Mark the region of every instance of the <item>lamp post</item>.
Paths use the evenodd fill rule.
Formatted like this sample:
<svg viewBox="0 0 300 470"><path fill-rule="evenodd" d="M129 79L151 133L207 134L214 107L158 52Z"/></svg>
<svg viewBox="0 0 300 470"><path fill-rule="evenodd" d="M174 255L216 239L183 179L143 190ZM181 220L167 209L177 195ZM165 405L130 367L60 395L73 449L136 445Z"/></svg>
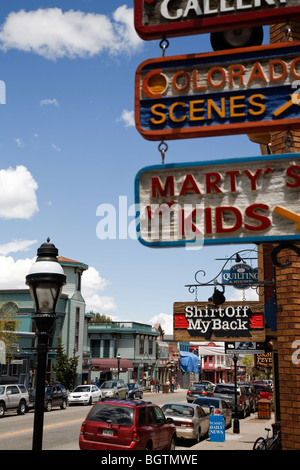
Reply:
<svg viewBox="0 0 300 470"><path fill-rule="evenodd" d="M56 247L50 243L49 237L47 243L43 243L37 251L37 257L36 261L31 268L29 273L26 277L26 283L29 287L31 295L34 301L35 313L32 318L35 321L37 342L37 369L36 386L35 407L33 437L32 450L42 450L44 411L45 384L47 357L49 337L52 332L56 315L56 308L63 286L66 282L66 277L62 268L57 259L58 251Z"/></svg>
<svg viewBox="0 0 300 470"><path fill-rule="evenodd" d="M234 366L234 382L235 400L235 404L234 408L235 410L234 414L233 429L233 433L235 433L239 434L240 430L238 415L237 398L237 367L238 355L234 354L233 358Z"/></svg>
<svg viewBox="0 0 300 470"><path fill-rule="evenodd" d="M118 371L118 379L119 381L120 368L120 364L121 356L118 352L117 357Z"/></svg>

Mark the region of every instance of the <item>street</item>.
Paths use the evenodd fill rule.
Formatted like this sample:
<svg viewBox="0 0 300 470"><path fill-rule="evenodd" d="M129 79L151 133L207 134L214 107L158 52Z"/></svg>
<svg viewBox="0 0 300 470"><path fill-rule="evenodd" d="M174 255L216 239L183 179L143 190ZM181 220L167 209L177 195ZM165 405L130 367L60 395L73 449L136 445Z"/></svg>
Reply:
<svg viewBox="0 0 300 470"><path fill-rule="evenodd" d="M44 419L43 450L79 450L78 440L81 425L91 406L68 406L66 410L54 409L50 412L44 412ZM16 412L7 412L4 417L0 420L0 450L31 450L32 446L33 423L34 419L34 412L32 411L20 417ZM146 401L151 401L160 406L168 402L173 401L186 402L186 390L178 390L174 393L162 393L158 394L149 392L145 393L143 399ZM215 443L209 443L209 439L196 444L192 441L179 441L176 446L176 450L199 450L204 448L208 449L215 450ZM247 426L247 419L240 422L244 422L243 426ZM251 418L249 422L251 426Z"/></svg>

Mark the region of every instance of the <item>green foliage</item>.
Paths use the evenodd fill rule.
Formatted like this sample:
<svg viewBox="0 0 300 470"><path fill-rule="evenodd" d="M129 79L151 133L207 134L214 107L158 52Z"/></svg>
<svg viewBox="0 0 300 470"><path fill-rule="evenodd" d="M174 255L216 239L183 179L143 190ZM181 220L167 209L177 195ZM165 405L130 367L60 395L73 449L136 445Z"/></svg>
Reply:
<svg viewBox="0 0 300 470"><path fill-rule="evenodd" d="M56 381L64 385L68 390L73 390L77 375L77 369L79 357L75 355L77 351L74 349L72 358L68 358L67 354L65 353L61 338L58 338L57 343L57 347L59 348L57 352L56 361L54 365L53 364L53 369L55 373Z"/></svg>
<svg viewBox="0 0 300 470"><path fill-rule="evenodd" d="M112 320L111 318L106 316L103 314L96 313L94 318L90 320L90 322L95 323L108 323L112 322ZM92 313L94 314L94 312L89 312Z"/></svg>

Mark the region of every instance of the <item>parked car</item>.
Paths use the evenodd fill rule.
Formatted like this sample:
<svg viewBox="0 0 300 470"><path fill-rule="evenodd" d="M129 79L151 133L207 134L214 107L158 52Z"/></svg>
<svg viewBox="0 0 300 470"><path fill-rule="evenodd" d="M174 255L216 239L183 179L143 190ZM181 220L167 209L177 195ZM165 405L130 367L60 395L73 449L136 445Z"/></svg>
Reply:
<svg viewBox="0 0 300 470"><path fill-rule="evenodd" d="M129 398L138 398L142 399L143 397L143 388L139 385L136 383L129 383L127 384L129 391Z"/></svg>
<svg viewBox="0 0 300 470"><path fill-rule="evenodd" d="M198 443L202 436L208 436L209 428L209 416L202 408L202 407L195 403L189 404L178 402L171 402L162 406L162 410L167 418L172 418L176 428L176 436L180 438L196 440Z"/></svg>
<svg viewBox="0 0 300 470"><path fill-rule="evenodd" d="M235 407L235 385L231 383L220 383L222 384L217 384L214 390L214 397L223 399L233 410ZM250 403L249 398L244 386L237 386L237 410L240 417L245 418L250 412Z"/></svg>
<svg viewBox="0 0 300 470"><path fill-rule="evenodd" d="M186 398L188 403L191 403L200 395L212 396L213 392L211 388L204 384L198 383L194 383L194 384L190 386L187 392Z"/></svg>
<svg viewBox="0 0 300 470"><path fill-rule="evenodd" d="M96 402L101 399L101 392L99 388L95 385L79 385L70 393L68 397L68 401L69 405L76 404L90 405L95 402Z"/></svg>
<svg viewBox="0 0 300 470"><path fill-rule="evenodd" d="M258 393L259 395L259 399L265 398L271 400L272 402L273 398L273 394L272 389L269 385L261 383L251 383Z"/></svg>
<svg viewBox="0 0 300 470"><path fill-rule="evenodd" d="M161 408L153 403L137 400L104 399L92 407L81 427L79 439L79 446L81 450L175 450L176 429L171 418L166 418Z"/></svg>
<svg viewBox="0 0 300 470"><path fill-rule="evenodd" d="M0 419L4 416L6 411L12 410L16 410L19 415L23 415L26 411L29 403L29 395L27 390L25 386L20 384L4 384L0 386Z"/></svg>
<svg viewBox="0 0 300 470"><path fill-rule="evenodd" d="M102 396L102 398L108 397L110 398L114 397L121 398L127 398L129 395L129 391L128 387L123 380L108 380L110 381L106 381L101 385L100 389Z"/></svg>
<svg viewBox="0 0 300 470"><path fill-rule="evenodd" d="M45 387L45 392L44 407L47 412L51 411L53 407L59 407L62 409L66 409L67 405L67 391L65 387L61 384L52 384ZM32 390L29 396L29 408L35 408L35 398L36 400L35 390Z"/></svg>
<svg viewBox="0 0 300 470"><path fill-rule="evenodd" d="M201 406L205 412L209 415L223 415L225 420L225 428L230 428L232 424L232 408L230 408L226 401L218 398L201 396L201 397L196 398L193 404L197 404Z"/></svg>

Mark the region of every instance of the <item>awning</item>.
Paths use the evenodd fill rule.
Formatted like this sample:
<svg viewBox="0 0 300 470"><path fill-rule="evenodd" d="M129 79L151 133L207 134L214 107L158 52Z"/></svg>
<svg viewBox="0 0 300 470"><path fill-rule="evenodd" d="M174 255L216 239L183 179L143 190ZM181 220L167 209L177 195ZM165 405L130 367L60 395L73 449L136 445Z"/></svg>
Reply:
<svg viewBox="0 0 300 470"><path fill-rule="evenodd" d="M113 371L117 372L118 370L118 362L116 358L112 358L114 359L92 359L92 364L91 362L92 370L103 371ZM133 363L130 360L121 358L119 367L119 371L122 372L133 371L134 369Z"/></svg>

